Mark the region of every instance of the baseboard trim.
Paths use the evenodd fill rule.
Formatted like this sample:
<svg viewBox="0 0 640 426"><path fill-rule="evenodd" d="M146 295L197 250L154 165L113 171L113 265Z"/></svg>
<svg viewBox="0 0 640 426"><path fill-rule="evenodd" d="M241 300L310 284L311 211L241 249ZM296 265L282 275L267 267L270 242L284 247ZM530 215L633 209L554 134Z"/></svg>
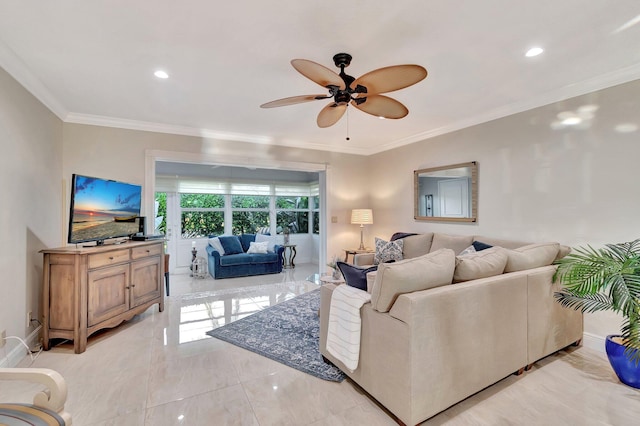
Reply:
<svg viewBox="0 0 640 426"><path fill-rule="evenodd" d="M27 350L19 341L12 339L7 341L16 343L13 348L4 358L0 359L0 368L9 368L16 367L27 355ZM42 326L39 325L24 339L25 343L32 349L39 341L39 337Z"/></svg>
<svg viewBox="0 0 640 426"><path fill-rule="evenodd" d="M583 346L590 349L598 352L602 354L606 354L605 349L605 338L601 336L586 332L583 332Z"/></svg>

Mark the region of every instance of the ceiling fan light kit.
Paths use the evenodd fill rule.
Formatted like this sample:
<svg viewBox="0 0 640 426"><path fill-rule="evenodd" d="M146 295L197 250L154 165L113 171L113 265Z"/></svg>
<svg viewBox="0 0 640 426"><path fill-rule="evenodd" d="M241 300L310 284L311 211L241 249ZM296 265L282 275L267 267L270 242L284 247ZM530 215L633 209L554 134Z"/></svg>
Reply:
<svg viewBox="0 0 640 426"><path fill-rule="evenodd" d="M321 110L317 118L318 127L325 128L334 125L344 114L349 104L362 111L380 118L399 119L405 117L409 111L403 104L396 100L382 94L402 89L417 83L427 77L427 71L424 67L417 65L399 65L380 68L363 75L357 79L345 73L344 69L350 65L353 56L346 53L337 53L333 58L335 66L341 69L339 74L330 69L312 61L303 59L294 59L290 62L296 70L306 77L328 90L328 94L294 96L273 101L261 105L262 108L270 108L326 99L333 100Z"/></svg>

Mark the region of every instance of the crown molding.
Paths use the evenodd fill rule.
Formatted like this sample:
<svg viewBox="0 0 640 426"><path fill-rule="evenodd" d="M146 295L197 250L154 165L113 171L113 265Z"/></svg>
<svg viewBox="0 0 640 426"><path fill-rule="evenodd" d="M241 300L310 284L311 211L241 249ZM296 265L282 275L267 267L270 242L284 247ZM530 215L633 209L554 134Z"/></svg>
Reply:
<svg viewBox="0 0 640 426"><path fill-rule="evenodd" d="M133 120L111 117L77 113L72 112L66 115L65 123L70 123L152 132L196 137L219 140L255 143L256 144L271 145L332 152L338 152L359 155L369 155L368 149L338 147L329 145L305 142L306 141L277 140L267 136L217 131L209 129L200 129L191 127Z"/></svg>
<svg viewBox="0 0 640 426"><path fill-rule="evenodd" d="M20 84L59 118L64 121L69 111L54 97L46 86L36 77L31 73L26 65L5 43L0 40L0 66Z"/></svg>

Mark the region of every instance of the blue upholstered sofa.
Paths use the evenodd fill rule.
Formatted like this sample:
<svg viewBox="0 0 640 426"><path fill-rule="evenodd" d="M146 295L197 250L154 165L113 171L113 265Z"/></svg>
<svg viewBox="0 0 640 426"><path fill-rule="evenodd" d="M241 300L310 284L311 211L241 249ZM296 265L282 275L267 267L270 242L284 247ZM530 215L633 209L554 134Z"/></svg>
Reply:
<svg viewBox="0 0 640 426"><path fill-rule="evenodd" d="M211 242L213 237L210 237L210 242L206 247L208 262L208 269L211 276L215 279L256 275L280 273L282 270L282 255L284 247L280 245L273 245L273 252L261 253L247 253L251 242L255 242L256 234L244 234L239 236L225 236L217 237L227 244L225 255L221 255L220 251L212 246ZM237 238L240 244L238 249L233 237ZM232 250L228 250L231 246Z"/></svg>

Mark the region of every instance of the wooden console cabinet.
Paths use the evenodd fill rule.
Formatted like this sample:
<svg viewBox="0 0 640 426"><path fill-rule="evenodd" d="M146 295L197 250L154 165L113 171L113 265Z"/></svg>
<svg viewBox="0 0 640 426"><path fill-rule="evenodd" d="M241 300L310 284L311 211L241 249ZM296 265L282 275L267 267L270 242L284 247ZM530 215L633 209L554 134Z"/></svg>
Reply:
<svg viewBox="0 0 640 426"><path fill-rule="evenodd" d="M118 245L95 246L82 248L73 246L42 250L44 257L43 275L44 279L43 292L43 345L45 350L50 349L50 338L60 338L73 340L75 353L85 352L88 336L101 329L114 327L158 303L160 312L164 311L164 300L163 281L164 277L163 240L128 242Z"/></svg>

